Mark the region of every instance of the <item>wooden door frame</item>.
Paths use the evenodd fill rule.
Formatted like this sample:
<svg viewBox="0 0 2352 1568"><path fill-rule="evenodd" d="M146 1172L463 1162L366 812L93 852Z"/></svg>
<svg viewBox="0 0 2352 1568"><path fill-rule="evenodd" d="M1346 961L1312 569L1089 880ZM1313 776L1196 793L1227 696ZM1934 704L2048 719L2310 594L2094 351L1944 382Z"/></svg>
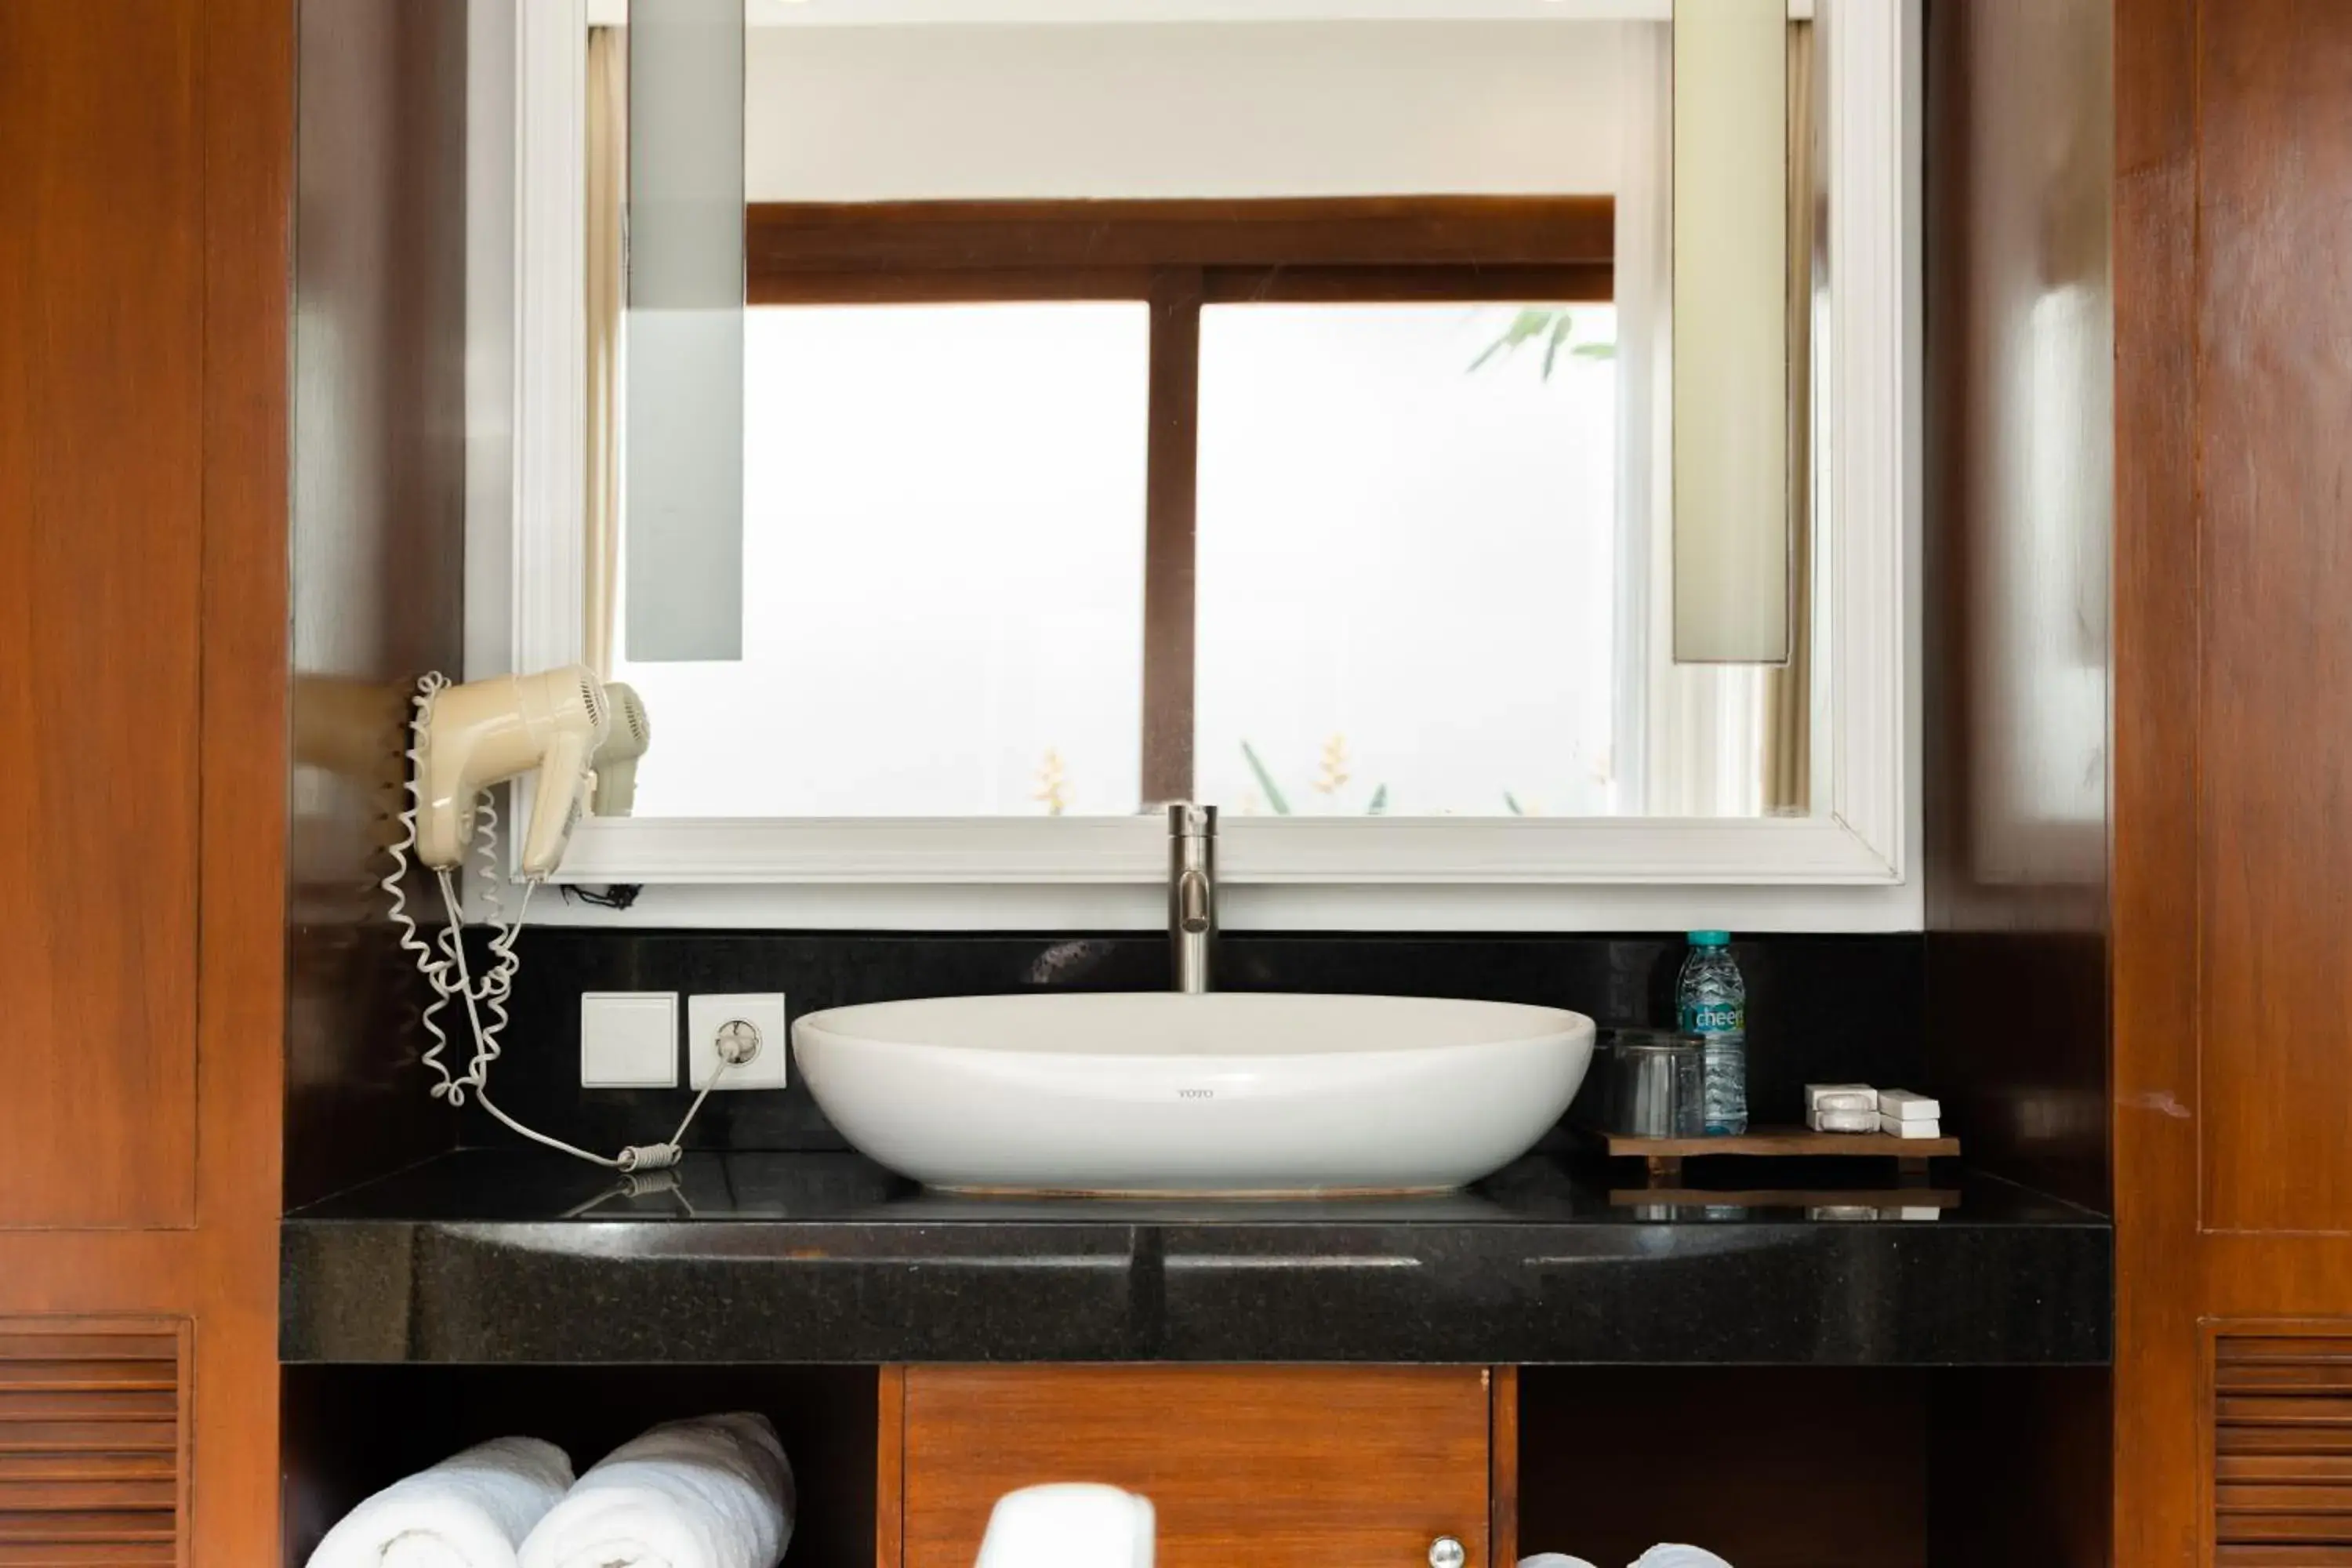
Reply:
<svg viewBox="0 0 2352 1568"><path fill-rule="evenodd" d="M277 1342L284 1077L289 807L290 413L289 390L296 73L295 13L290 0L205 0L204 107L206 151L205 426L198 1023L199 1225L187 1290L195 1320L193 1482L188 1537L195 1566L275 1562L279 1546Z"/></svg>
<svg viewBox="0 0 2352 1568"><path fill-rule="evenodd" d="M2196 863L2196 477L2194 460L2196 0L2117 0L2116 235L2117 484L2114 575L2111 1129L2116 1228L2114 1545L2117 1563L2185 1565L2204 1561L2197 1542L2199 1453L2197 1137L2194 1120L2197 910L2194 891L2180 885Z"/></svg>

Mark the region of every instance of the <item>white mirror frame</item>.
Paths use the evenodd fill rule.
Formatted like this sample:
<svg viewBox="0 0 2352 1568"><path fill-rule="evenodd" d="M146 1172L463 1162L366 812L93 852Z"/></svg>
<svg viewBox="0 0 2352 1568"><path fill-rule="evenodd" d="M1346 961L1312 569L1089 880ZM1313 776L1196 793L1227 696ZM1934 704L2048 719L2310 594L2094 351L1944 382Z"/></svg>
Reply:
<svg viewBox="0 0 2352 1568"><path fill-rule="evenodd" d="M1652 929L1697 923L1765 929L1917 930L1922 904L1909 863L1919 835L1920 308L1917 0L1791 0L1822 28L1830 171L1828 435L1813 573L1826 631L1816 644L1815 810L1806 818L1228 818L1220 858L1230 923L1271 928ZM511 119L476 141L471 429L477 479L468 505L468 676L563 664L581 658L585 408L583 102L589 0L530 0L505 12L512 32L476 56L502 79L475 86L478 109L512 91ZM1165 825L1139 818L583 819L573 835L560 881L649 886L635 923L973 926L1149 923L1165 867ZM1661 18L1667 0L1578 0L1578 15ZM605 919L545 899L534 917Z"/></svg>

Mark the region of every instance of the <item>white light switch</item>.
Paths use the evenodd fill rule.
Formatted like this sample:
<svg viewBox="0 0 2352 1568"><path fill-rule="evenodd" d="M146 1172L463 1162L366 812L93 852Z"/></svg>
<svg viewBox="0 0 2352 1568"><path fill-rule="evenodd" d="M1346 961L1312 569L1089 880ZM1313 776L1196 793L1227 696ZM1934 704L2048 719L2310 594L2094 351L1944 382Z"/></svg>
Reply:
<svg viewBox="0 0 2352 1568"><path fill-rule="evenodd" d="M581 1085L584 1088L675 1088L677 1075L677 998L675 993L583 993L581 999Z"/></svg>
<svg viewBox="0 0 2352 1568"><path fill-rule="evenodd" d="M787 1086L789 1052L785 1033L786 998L781 994L691 995L688 999L688 1087L698 1089L711 1082L720 1060L720 1035L725 1030L736 1050L756 1040L756 1049L750 1059L730 1067L714 1085L714 1092L758 1089L782 1089ZM734 1024L748 1027L730 1029Z"/></svg>

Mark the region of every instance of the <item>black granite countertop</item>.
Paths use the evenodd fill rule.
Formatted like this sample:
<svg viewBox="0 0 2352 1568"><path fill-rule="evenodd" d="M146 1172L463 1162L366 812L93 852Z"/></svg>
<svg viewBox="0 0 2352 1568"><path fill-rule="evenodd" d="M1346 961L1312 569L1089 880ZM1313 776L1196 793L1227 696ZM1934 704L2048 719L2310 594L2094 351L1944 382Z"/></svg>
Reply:
<svg viewBox="0 0 2352 1568"><path fill-rule="evenodd" d="M916 1361L1196 1361L1906 1364L2099 1363L2110 1357L2113 1231L2104 1217L1982 1174L1959 1173L1930 1192L1813 1192L1806 1199L1749 1206L1607 1190L1604 1172L1534 1155L1464 1194L1422 1199L1225 1203L978 1199L929 1194L851 1153L693 1154L677 1173L629 1182L532 1151L457 1152L289 1215L283 1226L281 1354L289 1362L841 1363Z"/></svg>

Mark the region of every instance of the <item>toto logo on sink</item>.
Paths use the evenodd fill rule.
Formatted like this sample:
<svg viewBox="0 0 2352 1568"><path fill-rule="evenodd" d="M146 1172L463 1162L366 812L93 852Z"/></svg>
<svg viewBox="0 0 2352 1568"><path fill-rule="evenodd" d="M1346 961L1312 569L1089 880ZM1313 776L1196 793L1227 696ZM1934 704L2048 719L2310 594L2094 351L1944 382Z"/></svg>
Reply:
<svg viewBox="0 0 2352 1568"><path fill-rule="evenodd" d="M1185 1100L1208 1100L1213 1098L1215 1090L1206 1088L1183 1088L1177 1090L1178 1098Z"/></svg>

